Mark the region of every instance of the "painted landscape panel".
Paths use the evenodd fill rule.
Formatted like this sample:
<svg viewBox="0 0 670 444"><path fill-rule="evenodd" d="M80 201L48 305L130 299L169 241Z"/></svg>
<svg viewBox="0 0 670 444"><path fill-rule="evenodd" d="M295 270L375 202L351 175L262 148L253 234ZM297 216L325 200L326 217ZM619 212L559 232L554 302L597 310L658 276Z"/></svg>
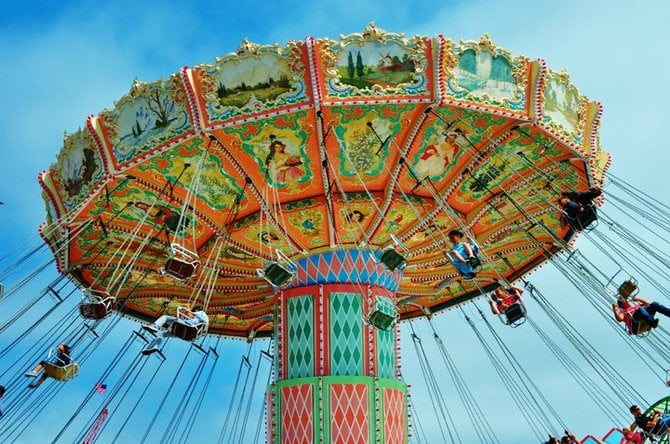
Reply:
<svg viewBox="0 0 670 444"><path fill-rule="evenodd" d="M362 89L371 88L374 84L386 88L393 87L412 81L415 73L415 65L408 52L397 43L367 42L363 44L350 44L340 54L337 66L337 71L341 82Z"/></svg>

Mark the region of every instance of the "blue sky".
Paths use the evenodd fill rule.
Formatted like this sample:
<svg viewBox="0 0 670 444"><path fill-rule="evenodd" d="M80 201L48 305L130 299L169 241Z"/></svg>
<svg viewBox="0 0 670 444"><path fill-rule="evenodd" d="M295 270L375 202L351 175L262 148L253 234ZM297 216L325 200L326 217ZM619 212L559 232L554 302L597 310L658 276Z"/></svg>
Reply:
<svg viewBox="0 0 670 444"><path fill-rule="evenodd" d="M0 137L4 158L0 165L0 198L4 215L0 222L0 254L32 235L45 216L36 175L52 163L61 146L63 131L72 132L84 124L86 116L113 106L113 102L127 92L134 78L147 81L166 76L184 66L207 62L236 49L243 37L259 43L281 43L311 35L332 37L362 30L371 20L388 31L430 35L442 34L453 39L477 39L485 32L500 46L532 58L544 58L551 69L566 68L582 93L604 104L601 133L604 148L613 155L612 172L661 197L667 191L666 168L669 159L666 136L670 90L665 78L670 69L670 33L667 23L670 5L662 1L567 1L557 2L517 1L425 1L392 3L379 1L247 2L181 1L131 2L17 2L5 6L0 17L0 55L4 66L0 73ZM537 442L515 410L465 323L453 310L436 317L436 324L503 443ZM575 433L601 436L611 427L538 340L529 327L499 331ZM622 353L611 329L549 265L531 278L627 376L637 382L647 399L660 398L668 393L637 364ZM225 415L225 403L245 344L231 341L221 347L230 358L219 364L207 410L212 417L200 431L213 443ZM427 399L411 344L403 331L403 366L408 382L413 383L414 399ZM477 442L450 383L445 378L444 389L465 443ZM71 384L68 400L76 405L99 373L90 372ZM426 401L418 411L424 426L436 434L435 415ZM132 324L122 323L108 347L113 349L128 337ZM145 407L128 430L142 430L153 410ZM22 439L26 442L37 442L41 433L39 424ZM173 344L175 355L171 365L180 362L184 347ZM64 421L56 410L44 414L57 425ZM419 322L417 328L429 342L428 326ZM152 391L151 397L158 400L163 394ZM546 322L541 313L536 313L538 322Z"/></svg>

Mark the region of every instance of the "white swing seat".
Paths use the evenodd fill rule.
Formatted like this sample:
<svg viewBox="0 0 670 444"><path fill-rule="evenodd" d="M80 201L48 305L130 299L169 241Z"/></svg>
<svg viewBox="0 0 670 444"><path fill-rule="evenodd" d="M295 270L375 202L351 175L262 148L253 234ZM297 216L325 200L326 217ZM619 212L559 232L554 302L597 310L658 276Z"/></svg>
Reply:
<svg viewBox="0 0 670 444"><path fill-rule="evenodd" d="M99 320L106 318L112 312L116 298L112 296L106 291L102 291L89 288L83 291L89 302L82 302L79 307L81 316L86 319Z"/></svg>
<svg viewBox="0 0 670 444"><path fill-rule="evenodd" d="M262 277L275 287L282 288L287 285L294 276L292 272L280 264L276 262L269 262L264 268Z"/></svg>
<svg viewBox="0 0 670 444"><path fill-rule="evenodd" d="M202 323L193 324L186 321L191 319L182 311L182 307L178 307L177 312L177 320L170 325L170 334L183 340L191 342L197 339L206 333L207 324L200 322Z"/></svg>
<svg viewBox="0 0 670 444"><path fill-rule="evenodd" d="M159 271L162 275L166 275L180 281L187 280L193 276L199 263L199 258L197 254L189 250L178 244L173 243L171 246L171 253L164 266Z"/></svg>

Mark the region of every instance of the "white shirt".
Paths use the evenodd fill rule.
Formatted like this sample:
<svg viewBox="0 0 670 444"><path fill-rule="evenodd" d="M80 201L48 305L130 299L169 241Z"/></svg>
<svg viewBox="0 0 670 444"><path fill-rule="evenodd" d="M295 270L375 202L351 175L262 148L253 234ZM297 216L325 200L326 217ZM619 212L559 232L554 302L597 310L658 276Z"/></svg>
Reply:
<svg viewBox="0 0 670 444"><path fill-rule="evenodd" d="M193 325L201 324L208 325L209 321L209 320L208 316L205 311L194 311L196 312L192 312L193 318L186 321L190 324Z"/></svg>

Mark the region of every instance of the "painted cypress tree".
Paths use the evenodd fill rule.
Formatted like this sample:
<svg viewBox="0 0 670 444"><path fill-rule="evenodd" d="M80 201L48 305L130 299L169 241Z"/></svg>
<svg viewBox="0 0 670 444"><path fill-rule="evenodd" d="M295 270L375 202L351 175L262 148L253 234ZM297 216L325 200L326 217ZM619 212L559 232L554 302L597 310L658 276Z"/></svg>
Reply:
<svg viewBox="0 0 670 444"><path fill-rule="evenodd" d="M352 53L350 51L348 54L348 65L347 67L349 78L352 79L354 78L355 70Z"/></svg>
<svg viewBox="0 0 670 444"><path fill-rule="evenodd" d="M356 68L357 74L359 78L363 76L364 74L364 67L361 54L359 50L356 59Z"/></svg>

